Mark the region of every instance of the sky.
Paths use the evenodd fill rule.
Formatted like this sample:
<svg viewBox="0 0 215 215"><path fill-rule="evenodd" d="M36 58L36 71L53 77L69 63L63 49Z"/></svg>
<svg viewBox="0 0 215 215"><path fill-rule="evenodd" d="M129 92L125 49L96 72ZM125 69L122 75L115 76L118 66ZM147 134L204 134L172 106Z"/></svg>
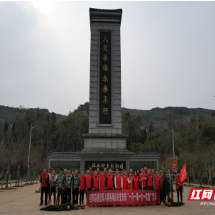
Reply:
<svg viewBox="0 0 215 215"><path fill-rule="evenodd" d="M155 107L180 106L192 108L202 107L215 110L215 2L67 2L33 1L31 2L0 2L0 105L15 107L23 106L27 108L45 108L49 111L67 115L71 111L89 100L90 39L89 8L114 9L123 9L121 28L121 57L122 89L122 102L124 99L124 107L129 108L148 110Z"/></svg>

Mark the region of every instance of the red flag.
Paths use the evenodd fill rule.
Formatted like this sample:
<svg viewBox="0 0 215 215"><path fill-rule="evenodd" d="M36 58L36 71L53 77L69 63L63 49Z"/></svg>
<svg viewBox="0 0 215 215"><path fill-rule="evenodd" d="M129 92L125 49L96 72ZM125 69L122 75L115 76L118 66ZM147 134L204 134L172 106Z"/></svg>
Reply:
<svg viewBox="0 0 215 215"><path fill-rule="evenodd" d="M186 178L186 161L182 168L180 172L180 174L181 184Z"/></svg>

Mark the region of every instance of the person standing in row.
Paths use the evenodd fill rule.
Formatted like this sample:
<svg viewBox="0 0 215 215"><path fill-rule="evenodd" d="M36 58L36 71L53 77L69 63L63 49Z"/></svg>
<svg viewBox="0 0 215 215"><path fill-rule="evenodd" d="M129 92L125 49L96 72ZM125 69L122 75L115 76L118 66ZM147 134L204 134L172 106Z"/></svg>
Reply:
<svg viewBox="0 0 215 215"><path fill-rule="evenodd" d="M154 189L156 190L160 190L161 188L161 179L158 173L158 171L156 171L156 173L154 177Z"/></svg>
<svg viewBox="0 0 215 215"><path fill-rule="evenodd" d="M64 180L63 169L60 169L60 173L57 178L58 186L58 191L57 195L58 205L60 201L60 197L61 199L61 204L63 204L63 198L64 184Z"/></svg>
<svg viewBox="0 0 215 215"><path fill-rule="evenodd" d="M132 172L129 172L129 177L127 178L128 186L128 190L132 190L133 188L132 184L133 184Z"/></svg>
<svg viewBox="0 0 215 215"><path fill-rule="evenodd" d="M97 171L94 171L94 174L92 178L93 182L92 183L93 187L92 185L92 190L96 190L94 191L99 190L99 176L97 175Z"/></svg>
<svg viewBox="0 0 215 215"><path fill-rule="evenodd" d="M86 180L84 175L84 171L82 170L81 172L81 176L79 178L80 184L79 188L80 192L80 205L83 204L84 204L84 192L86 185Z"/></svg>
<svg viewBox="0 0 215 215"><path fill-rule="evenodd" d="M128 177L126 171L127 170L124 170L124 174L122 178L122 184L123 182L122 188L123 186L123 190L127 190L128 188L128 180L127 182Z"/></svg>
<svg viewBox="0 0 215 215"><path fill-rule="evenodd" d="M105 177L103 172L101 172L101 177L99 179L99 189L101 190L105 190L106 177Z"/></svg>
<svg viewBox="0 0 215 215"><path fill-rule="evenodd" d="M149 167L147 177L147 182L148 190L152 190L154 186L154 178L152 174L151 175L151 170Z"/></svg>
<svg viewBox="0 0 215 215"><path fill-rule="evenodd" d="M76 168L75 173L75 175L73 177L73 182L72 186L73 192L73 204L78 204L79 187L80 182L79 179L78 175L78 171Z"/></svg>
<svg viewBox="0 0 215 215"><path fill-rule="evenodd" d="M138 190L139 188L139 176L137 175L137 171L134 172L133 181L133 188L134 190Z"/></svg>
<svg viewBox="0 0 215 215"><path fill-rule="evenodd" d="M47 187L48 199L51 200L51 191L50 182L48 181ZM52 173L52 169L50 166L48 169L49 180L51 177Z"/></svg>
<svg viewBox="0 0 215 215"><path fill-rule="evenodd" d="M112 173L112 171L110 168L109 171L106 177L106 189L111 190L115 189L114 188L114 177Z"/></svg>
<svg viewBox="0 0 215 215"><path fill-rule="evenodd" d="M64 180L65 194L65 202L63 203L69 202L70 204L71 200L71 195L72 179L74 177L72 177L70 169L68 168L67 174L68 175L64 176Z"/></svg>
<svg viewBox="0 0 215 215"><path fill-rule="evenodd" d="M114 178L114 183L116 191L117 190L121 190L122 188L122 179L119 173L119 171L120 170L116 169L116 174Z"/></svg>
<svg viewBox="0 0 215 215"><path fill-rule="evenodd" d="M141 174L140 172L139 177L140 189L146 190L147 186L146 187L147 177L147 172L146 174L143 168L141 168Z"/></svg>
<svg viewBox="0 0 215 215"><path fill-rule="evenodd" d="M90 170L88 168L87 171L87 175L85 176L86 182L86 194L87 196L87 191L91 191L92 189L92 174L90 174Z"/></svg>
<svg viewBox="0 0 215 215"><path fill-rule="evenodd" d="M66 195L67 196L65 187L64 185L63 194L63 203L66 203L67 201ZM64 180L65 182L65 178L67 174L67 169L64 169Z"/></svg>
<svg viewBox="0 0 215 215"><path fill-rule="evenodd" d="M40 178L41 188L41 196L40 207L43 203L43 192L45 192L45 205L47 205L47 193L49 181L49 176L47 172L47 170L48 169L44 168L43 173L42 173Z"/></svg>
<svg viewBox="0 0 215 215"><path fill-rule="evenodd" d="M144 172L147 173L148 173L147 166L145 164L144 168Z"/></svg>
<svg viewBox="0 0 215 215"><path fill-rule="evenodd" d="M56 199L56 191L57 177L55 169L53 169L52 172L52 174L49 181L50 181L51 189L51 195L52 197L52 193L54 197L54 203Z"/></svg>
<svg viewBox="0 0 215 215"><path fill-rule="evenodd" d="M180 176L180 171L178 171L177 173L176 180L175 178L176 182L177 197L179 203L179 192L180 194L181 202L183 202L182 197L182 195L183 183L181 183Z"/></svg>

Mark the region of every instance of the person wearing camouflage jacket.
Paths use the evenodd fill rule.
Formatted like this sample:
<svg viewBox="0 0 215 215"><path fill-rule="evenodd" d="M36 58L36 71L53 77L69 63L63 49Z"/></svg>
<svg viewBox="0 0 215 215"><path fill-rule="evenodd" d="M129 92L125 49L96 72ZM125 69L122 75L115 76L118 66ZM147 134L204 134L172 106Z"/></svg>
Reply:
<svg viewBox="0 0 215 215"><path fill-rule="evenodd" d="M71 193L72 181L72 177L70 169L67 170L67 174L68 175L64 176L64 185L65 189L66 193L65 191L66 198L66 202L69 202L70 204L71 200Z"/></svg>
<svg viewBox="0 0 215 215"><path fill-rule="evenodd" d="M60 201L59 202L59 197L61 197L61 204L63 204L63 197L64 183L64 178L63 171L64 170L60 169L60 174L59 174L57 179L58 185L58 191L57 195L58 205Z"/></svg>
<svg viewBox="0 0 215 215"><path fill-rule="evenodd" d="M79 184L80 180L78 175L78 171L76 168L75 173L75 175L73 177L72 190L73 188L73 204L78 204L79 189Z"/></svg>

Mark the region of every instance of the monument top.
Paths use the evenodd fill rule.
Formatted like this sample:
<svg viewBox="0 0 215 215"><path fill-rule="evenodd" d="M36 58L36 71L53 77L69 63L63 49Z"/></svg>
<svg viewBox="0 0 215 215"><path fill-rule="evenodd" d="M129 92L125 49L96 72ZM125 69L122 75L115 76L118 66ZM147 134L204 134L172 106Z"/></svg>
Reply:
<svg viewBox="0 0 215 215"><path fill-rule="evenodd" d="M89 9L90 15L90 23L114 23L121 24L122 13L122 9L99 9L91 8Z"/></svg>

